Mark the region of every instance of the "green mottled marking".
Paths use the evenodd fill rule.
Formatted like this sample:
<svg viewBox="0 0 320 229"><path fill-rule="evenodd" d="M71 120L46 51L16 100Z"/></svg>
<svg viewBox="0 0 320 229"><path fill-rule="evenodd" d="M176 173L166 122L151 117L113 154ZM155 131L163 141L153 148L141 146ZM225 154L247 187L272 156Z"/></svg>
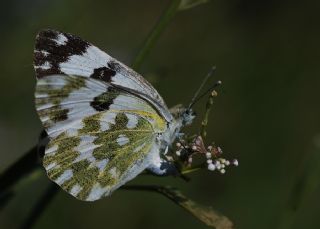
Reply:
<svg viewBox="0 0 320 229"><path fill-rule="evenodd" d="M60 88L54 88L54 85L50 85L50 83L45 85L37 85L36 92L38 94L48 94L48 96L44 98L36 98L36 107L40 107L46 104L53 104L50 108L38 111L40 117L49 117L48 121L43 124L46 128L51 126L53 121L53 123L66 120L68 117L68 109L63 109L60 105L63 99L67 98L71 92L75 91L86 86L84 77L78 77L70 76L68 77L63 77L66 81L64 86ZM46 76L49 77L58 77L56 76ZM45 80L46 78L42 79Z"/></svg>
<svg viewBox="0 0 320 229"><path fill-rule="evenodd" d="M67 137L65 133L61 133L57 138L53 140L48 144L47 148L50 148L56 145L59 146L54 154L47 154L44 156L43 163L45 167L49 165L54 162L58 164L60 166L54 168L47 172L49 176L52 180L56 180L64 171L68 169L77 156L80 154L73 149L78 146L80 143L80 138L78 137Z"/></svg>
<svg viewBox="0 0 320 229"><path fill-rule="evenodd" d="M87 117L82 120L83 126L84 127L79 130L79 134L85 134L93 132L98 132L100 129L100 119L102 115L102 113L97 113L97 114Z"/></svg>
<svg viewBox="0 0 320 229"><path fill-rule="evenodd" d="M129 129L126 126L128 122L128 118L125 114L120 112L115 116L115 124L110 123L110 129L100 133L100 119L103 115L100 113L83 119L83 126L79 131L79 136L75 137L70 137L63 133L51 141L47 147L58 146L57 151L53 154L46 154L43 162L45 167L54 162L59 165L48 171L48 175L52 180L56 180L62 173L68 169L72 169L73 173L73 177L61 185L64 190L71 192L73 185L80 185L82 189L77 196L77 198L84 200L88 197L92 188L97 182L103 187L110 187L110 189L119 183L123 176L127 176L128 170L134 165L142 163L144 159L148 154L154 142L154 133L151 124L145 119L139 117L138 122L135 128ZM100 146L93 150L92 155L97 161L105 159L109 160L104 170L100 171L97 167L91 164L88 160L84 160L77 162L73 161L81 154L74 149L80 145L80 137L86 135L95 136L94 144ZM129 139L129 143L123 146L119 146L116 140L121 133ZM109 171L115 167L118 176L114 177ZM143 144L145 144L138 152L134 152L136 148Z"/></svg>
<svg viewBox="0 0 320 229"><path fill-rule="evenodd" d="M62 186L66 191L70 192L71 188L75 185L77 184L81 186L83 188L82 189L78 195L78 198L82 199L86 199L86 198L89 194L93 185L94 185L99 174L99 169L96 167L90 166L90 163L86 160L82 160L84 161L77 162L71 165L71 169L72 169L74 174L73 178L64 183Z"/></svg>
<svg viewBox="0 0 320 229"><path fill-rule="evenodd" d="M96 148L93 152L94 157L100 160L106 158L113 159L110 160L105 169L105 174L100 179L100 184L107 184L108 179L111 179L111 175L108 171L113 168L116 168L119 173L119 178L131 167L139 160L143 160L149 152L154 139L153 130L151 124L147 120L140 118L138 119L138 123L136 127L132 129L128 129L126 126L128 122L127 116L123 113L118 113L115 119L115 125L110 125L110 129L106 132L97 134L97 139L93 142L98 145L102 144L102 147ZM129 140L129 144L120 147L116 141L120 134L125 135ZM137 147L142 145L144 143L148 143L138 152L133 152Z"/></svg>

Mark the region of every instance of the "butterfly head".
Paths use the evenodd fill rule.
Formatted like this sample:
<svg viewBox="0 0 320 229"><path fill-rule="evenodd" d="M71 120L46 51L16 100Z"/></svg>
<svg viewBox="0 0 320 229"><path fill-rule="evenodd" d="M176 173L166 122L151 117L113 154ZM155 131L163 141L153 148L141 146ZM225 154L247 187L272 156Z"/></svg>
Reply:
<svg viewBox="0 0 320 229"><path fill-rule="evenodd" d="M180 123L181 126L190 125L195 117L196 117L196 113L190 108L186 108L184 107L180 104L177 105L170 109L170 111L173 117L175 118L176 122Z"/></svg>
<svg viewBox="0 0 320 229"><path fill-rule="evenodd" d="M190 125L195 117L196 117L196 113L190 108L187 108L186 110L185 108L181 115L182 123L184 125Z"/></svg>

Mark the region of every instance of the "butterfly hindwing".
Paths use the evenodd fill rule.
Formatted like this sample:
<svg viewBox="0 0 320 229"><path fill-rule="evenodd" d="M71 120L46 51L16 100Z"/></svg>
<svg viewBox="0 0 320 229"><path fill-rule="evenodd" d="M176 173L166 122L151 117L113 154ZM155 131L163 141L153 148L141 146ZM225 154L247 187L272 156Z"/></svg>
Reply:
<svg viewBox="0 0 320 229"><path fill-rule="evenodd" d="M108 195L117 188L133 178L145 169L149 164L148 158L155 143L155 135L149 122L138 116L136 126L131 129L127 128L129 121L128 115L118 112L115 118L115 123L107 122L110 127L107 131L101 131L102 114L98 114L87 118L83 120L84 124L77 136L69 137L67 133L63 132L51 141L47 147L43 162L49 177L65 190L77 198L82 200L93 201Z"/></svg>
<svg viewBox="0 0 320 229"><path fill-rule="evenodd" d="M49 136L50 141L46 148L43 162L49 177L72 195L82 200L92 201L108 195L117 188L133 178L150 165L152 155L160 152L156 142L156 133L163 132L166 127L166 122L150 104L145 100L102 81L87 77L58 74L45 76L37 80L36 95L36 107L41 120Z"/></svg>

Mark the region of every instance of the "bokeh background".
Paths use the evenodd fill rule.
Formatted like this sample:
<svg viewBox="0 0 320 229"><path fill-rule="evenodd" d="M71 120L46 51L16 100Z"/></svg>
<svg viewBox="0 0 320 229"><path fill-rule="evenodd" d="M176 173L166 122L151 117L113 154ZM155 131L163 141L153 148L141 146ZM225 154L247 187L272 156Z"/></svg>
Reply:
<svg viewBox="0 0 320 229"><path fill-rule="evenodd" d="M204 170L190 175L192 180L188 183L176 178L139 177L130 184L168 184L179 188L185 195L202 204L212 206L230 218L238 229L303 228L320 228L319 182L320 178L320 123L319 91L320 87L319 3L315 1L264 1L242 0L223 1L215 0L185 11L179 12L163 33L139 72L152 82L170 107L178 103L187 104L204 76L213 64L217 66L215 80L222 80L223 84L215 101L209 124L208 140L214 141L223 148L226 158L238 158L240 167L227 170L225 176ZM33 97L35 82L32 59L35 35L40 29L51 28L76 34L88 40L119 60L129 65L150 31L170 1L126 0L121 1L61 0L13 0L0 3L0 145L0 172L11 165L36 143L41 129L41 124L35 111ZM80 202L61 190L38 220L34 228L207 228L173 203L158 194L118 190L111 197L92 203ZM22 181L15 187L16 195L0 212L0 228L18 228L27 216L33 206L50 182L42 170ZM205 101L195 106L200 119L187 131L191 133L197 132Z"/></svg>

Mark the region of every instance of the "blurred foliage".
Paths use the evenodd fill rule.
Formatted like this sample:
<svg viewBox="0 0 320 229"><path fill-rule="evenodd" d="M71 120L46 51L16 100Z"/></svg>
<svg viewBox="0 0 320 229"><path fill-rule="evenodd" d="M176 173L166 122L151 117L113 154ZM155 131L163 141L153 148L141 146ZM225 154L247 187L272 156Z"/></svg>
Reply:
<svg viewBox="0 0 320 229"><path fill-rule="evenodd" d="M306 157L301 164L301 168L297 168L296 174L296 178L293 183L291 192L288 199L287 204L284 209L282 221L279 228L283 229L287 229L292 228L295 222L297 215L301 209L311 196L315 194L317 189L319 188L320 182L319 176L320 172L320 136L316 136L314 140L315 146L306 156Z"/></svg>
<svg viewBox="0 0 320 229"><path fill-rule="evenodd" d="M240 160L239 168L228 171L224 176L204 171L190 175L192 180L188 183L172 178L155 179L144 175L134 180L131 184L146 184L169 185L177 187L190 197L206 205L212 205L233 220L237 228L262 229L279 228L286 221L290 222L288 228L319 228L319 187L315 181L320 179L318 171L309 173L305 164L315 146L313 139L320 134L319 77L320 38L319 25L319 3L315 1L259 1L245 0L219 1L215 0L178 13L162 35L140 70L145 77L152 76L154 85L170 107L179 103L188 104L194 92L209 68L214 64L218 67L215 78L223 81L222 90L216 100L208 127L207 139L221 145L226 152ZM124 63L129 64L162 13L171 1L108 1L70 0L66 1L14 0L1 2L0 67L1 71L0 98L1 107L0 118L0 169L5 169L36 143L41 126L34 109L33 95L35 81L32 65L32 57L35 34L42 28L52 28L76 34L90 41ZM110 197L94 203L79 202L61 191L37 223L36 228L185 228L207 228L202 224L159 196L147 193L117 191ZM17 228L26 217L32 206L39 198L49 182L42 170L39 178L28 185L22 185L12 202L0 211L0 228ZM291 197L298 186L300 202L292 215L290 212ZM198 114L203 114L204 104L199 103L195 108ZM196 123L188 130L195 133L200 123ZM315 157L311 160L316 164L319 158Z"/></svg>
<svg viewBox="0 0 320 229"><path fill-rule="evenodd" d="M163 195L190 213L195 217L208 226L218 229L233 229L233 223L226 217L217 212L210 207L203 206L191 200L185 196L178 190L169 186L138 186L130 185L128 186L123 186L123 189L129 190L146 191L150 191L162 194Z"/></svg>
<svg viewBox="0 0 320 229"><path fill-rule="evenodd" d="M209 0L181 0L181 1L178 8L180 10L186 10L192 8L201 4L203 4L209 2Z"/></svg>

